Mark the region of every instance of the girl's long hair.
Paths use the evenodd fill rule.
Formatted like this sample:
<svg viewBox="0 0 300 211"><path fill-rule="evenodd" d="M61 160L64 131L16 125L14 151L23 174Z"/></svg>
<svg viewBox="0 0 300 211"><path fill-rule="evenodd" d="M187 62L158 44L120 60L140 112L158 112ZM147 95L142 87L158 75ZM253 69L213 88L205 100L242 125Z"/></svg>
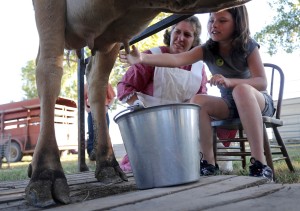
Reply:
<svg viewBox="0 0 300 211"><path fill-rule="evenodd" d="M245 5L240 6L232 8L225 10L227 11L231 14L235 23L235 28L232 39L232 53L233 55L238 54L242 54L246 56L247 48L247 43L249 42L250 38L249 21L248 17L248 13ZM207 41L207 44L208 48L212 50L214 53L218 53L219 47L218 42L213 41L211 38Z"/></svg>

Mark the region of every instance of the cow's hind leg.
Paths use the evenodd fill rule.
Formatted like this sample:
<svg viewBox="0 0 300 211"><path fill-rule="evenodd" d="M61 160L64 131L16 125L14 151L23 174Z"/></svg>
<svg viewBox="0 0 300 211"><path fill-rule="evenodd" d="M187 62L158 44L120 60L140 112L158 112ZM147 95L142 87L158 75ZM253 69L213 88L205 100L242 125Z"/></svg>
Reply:
<svg viewBox="0 0 300 211"><path fill-rule="evenodd" d="M100 181L106 183L113 183L120 182L123 180L127 180L125 173L121 169L115 157L105 117L105 105L106 93L107 85L110 73L119 51L120 46L116 43L107 53L97 52L92 58L87 68L87 77L89 100L95 125L94 126L95 129L94 134L96 153L96 166L95 177Z"/></svg>
<svg viewBox="0 0 300 211"><path fill-rule="evenodd" d="M62 66L63 66L64 33L65 29L65 1L61 0L35 0L34 3L36 22L40 37L40 52L37 61L36 77L37 83L37 87L40 100L41 112L40 132L37 144L34 151L33 158L28 170L28 175L31 179L25 190L25 198L31 205L39 207L44 207L55 204L57 202L66 204L70 202L69 195L69 188L61 165L58 147L56 142L54 126L54 111L55 103L60 91L61 79L63 72Z"/></svg>

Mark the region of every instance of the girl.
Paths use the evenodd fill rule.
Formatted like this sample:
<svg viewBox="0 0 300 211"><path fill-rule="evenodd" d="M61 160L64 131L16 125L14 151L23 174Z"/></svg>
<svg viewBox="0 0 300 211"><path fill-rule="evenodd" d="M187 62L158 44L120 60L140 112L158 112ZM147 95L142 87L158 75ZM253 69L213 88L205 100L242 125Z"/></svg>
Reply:
<svg viewBox="0 0 300 211"><path fill-rule="evenodd" d="M273 102L270 96L266 93L267 81L260 55L258 50L259 46L250 36L248 16L245 5L210 14L207 26L210 38L204 45L196 47L189 51L177 54L150 55L141 53L133 46L132 51L127 56L122 50L120 53L120 61L132 64L142 63L154 66L164 66L173 67L191 64L199 60L203 60L207 65L213 75L209 82L211 86L214 85L220 89L221 97L210 96L199 94L194 96L189 102L201 105L200 116L200 144L204 159L201 163L200 170L201 175L213 175L219 172L218 166L215 162L214 158L211 122L211 118L217 119L240 118L249 141L252 156L250 160L252 164L249 168L251 176L265 177L272 180L273 176L272 169L266 165L263 147L263 139L262 114L268 116L272 116L274 112Z"/></svg>

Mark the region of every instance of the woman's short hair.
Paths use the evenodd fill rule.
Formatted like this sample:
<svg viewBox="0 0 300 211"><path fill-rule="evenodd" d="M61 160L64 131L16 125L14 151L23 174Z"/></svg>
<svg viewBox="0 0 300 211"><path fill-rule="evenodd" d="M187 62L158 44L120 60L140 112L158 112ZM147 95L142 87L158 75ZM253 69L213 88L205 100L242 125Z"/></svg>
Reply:
<svg viewBox="0 0 300 211"><path fill-rule="evenodd" d="M201 25L199 20L196 16L192 16L188 18L182 21L184 21L190 23L194 28L194 41L192 47L192 48L196 46L201 44L201 38L200 40L201 30ZM170 46L170 41L171 33L174 29L175 27L178 23L174 25L173 25L170 32L168 29L166 30L164 35L164 39L163 41L165 45Z"/></svg>

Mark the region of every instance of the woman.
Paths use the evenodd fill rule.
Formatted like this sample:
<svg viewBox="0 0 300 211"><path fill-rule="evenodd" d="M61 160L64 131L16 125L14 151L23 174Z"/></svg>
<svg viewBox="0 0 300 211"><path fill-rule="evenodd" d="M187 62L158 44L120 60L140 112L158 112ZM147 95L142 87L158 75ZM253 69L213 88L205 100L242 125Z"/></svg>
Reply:
<svg viewBox="0 0 300 211"><path fill-rule="evenodd" d="M146 107L171 103L179 103L188 102L195 94L207 94L207 90L206 86L207 82L207 77L204 69L204 65L202 61L198 61L192 65L178 65L178 67L171 68L157 67L141 64L132 65L127 71L117 86L117 95L119 100L130 105L134 104L138 104ZM200 44L201 25L197 17L193 16L172 26L170 31L166 30L164 37L164 42L166 46L160 46L144 52L147 54L153 54L160 55L164 53L176 54L188 51ZM121 162L120 166L124 172L130 172L131 168L127 154Z"/></svg>
<svg viewBox="0 0 300 211"><path fill-rule="evenodd" d="M192 96L198 93L207 94L207 87L206 89L207 78L202 60L191 65L187 65L171 68L157 67L140 64L132 65L127 71L120 82L118 83L117 90L118 99L125 103L132 105L138 99L146 106L151 106L177 102L186 102L190 100ZM193 16L172 26L170 33L168 29L164 35L164 42L167 46L160 46L144 52L148 54L159 54L166 53L175 54L185 52L200 44L201 25L197 17ZM165 80L172 81L172 83L165 83Z"/></svg>

